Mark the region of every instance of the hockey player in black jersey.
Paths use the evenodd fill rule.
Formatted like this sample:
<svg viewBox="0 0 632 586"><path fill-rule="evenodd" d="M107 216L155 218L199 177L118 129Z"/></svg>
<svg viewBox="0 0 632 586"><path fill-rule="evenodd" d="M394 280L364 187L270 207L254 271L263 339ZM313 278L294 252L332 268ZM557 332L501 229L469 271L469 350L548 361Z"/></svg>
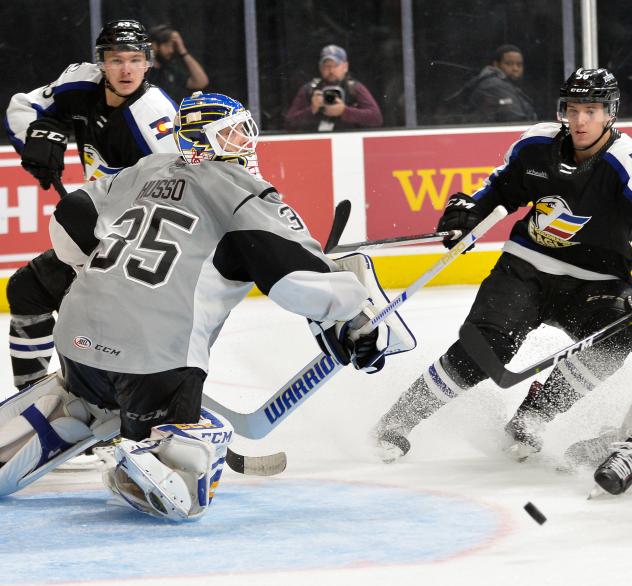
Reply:
<svg viewBox="0 0 632 586"><path fill-rule="evenodd" d="M152 62L150 45L144 26L132 19L107 23L96 40L95 63L72 63L54 82L30 92L14 94L7 111L5 125L12 143L22 160L22 166L36 178L43 189L62 189L60 181L64 166L64 154L69 137L74 135L87 181L117 173L120 169L134 165L142 156L158 152L177 153L172 136L176 106L162 90L145 82L145 75ZM75 270L58 260L53 251L49 250L34 259L10 278L7 293L11 314L10 333L10 349L15 385L20 389L45 376L54 349L52 334L54 323L53 312L58 310L64 293L74 278Z"/></svg>
<svg viewBox="0 0 632 586"><path fill-rule="evenodd" d="M508 363L520 347L528 333L543 323L559 326L574 339L582 339L630 311L632 252L632 139L613 128L619 105L619 90L615 77L606 69L579 69L569 77L560 90L557 123L537 124L527 130L509 149L503 165L495 170L481 189L471 196L461 193L451 195L437 230L470 229L501 203L511 212L533 201L533 206L513 227L500 259L482 284L466 321L478 327L502 362ZM512 443L510 450L519 460L541 449L542 427L619 369L632 347L632 334L629 329L556 365L544 383L533 382L527 396L505 428ZM487 378L458 340L407 389L378 423L375 432L383 460L392 461L410 450L408 435L415 426L453 398Z"/></svg>

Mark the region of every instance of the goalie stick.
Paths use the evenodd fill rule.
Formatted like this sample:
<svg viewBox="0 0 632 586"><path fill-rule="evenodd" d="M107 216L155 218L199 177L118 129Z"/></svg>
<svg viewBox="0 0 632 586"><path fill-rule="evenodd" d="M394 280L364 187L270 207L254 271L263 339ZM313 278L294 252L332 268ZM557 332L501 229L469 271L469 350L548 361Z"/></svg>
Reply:
<svg viewBox="0 0 632 586"><path fill-rule="evenodd" d="M475 325L466 322L460 329L459 338L466 351L482 370L502 388L507 388L519 383L539 373L543 370L577 353L609 338L623 329L632 326L632 312L612 323L591 335L517 372L507 369L498 357L481 332Z"/></svg>
<svg viewBox="0 0 632 586"><path fill-rule="evenodd" d="M310 361L305 366L264 403L257 409L249 413L242 413L234 411L205 395L201 396L204 407L217 412L229 420L237 434L250 439L259 439L265 437L283 421L289 414L293 412L344 367L330 356L322 352ZM369 322L362 328L362 332L371 331L411 296L425 285L457 258L500 220L507 215L506 209L499 205L480 223L406 289L386 306Z"/></svg>
<svg viewBox="0 0 632 586"><path fill-rule="evenodd" d="M287 455L283 452L279 452L263 456L248 456L240 454L228 448L226 458L227 465L234 471L246 475L267 476L279 474L284 471L287 465ZM331 248L337 245L349 219L351 208L351 204L349 200L343 200L336 206L329 236L323 250L326 252Z"/></svg>
<svg viewBox="0 0 632 586"><path fill-rule="evenodd" d="M410 236L395 237L382 239L370 240L345 244L340 244L334 247L329 251L333 254L369 249L418 244L442 241L447 240L455 240L461 237L462 233L460 230L450 230L452 231L435 232Z"/></svg>

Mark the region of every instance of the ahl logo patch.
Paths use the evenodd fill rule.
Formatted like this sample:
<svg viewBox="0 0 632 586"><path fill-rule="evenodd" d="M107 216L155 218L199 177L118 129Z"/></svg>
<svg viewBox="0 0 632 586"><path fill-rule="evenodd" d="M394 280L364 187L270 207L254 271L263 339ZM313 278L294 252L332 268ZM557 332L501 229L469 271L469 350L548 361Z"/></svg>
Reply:
<svg viewBox="0 0 632 586"><path fill-rule="evenodd" d="M92 344L92 342L88 337L82 336L76 336L73 340L73 346L74 346L79 349L87 349L91 348Z"/></svg>
<svg viewBox="0 0 632 586"><path fill-rule="evenodd" d="M574 215L565 201L560 196L549 196L537 200L528 226L529 235L535 242L543 246L554 248L572 246L579 243L570 241L590 220L592 216L584 216Z"/></svg>

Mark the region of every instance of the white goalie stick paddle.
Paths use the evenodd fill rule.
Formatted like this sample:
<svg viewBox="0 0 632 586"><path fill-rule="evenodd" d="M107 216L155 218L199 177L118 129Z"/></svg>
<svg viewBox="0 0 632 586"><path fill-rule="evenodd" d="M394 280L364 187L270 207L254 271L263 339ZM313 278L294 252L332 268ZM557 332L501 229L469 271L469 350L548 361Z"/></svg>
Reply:
<svg viewBox="0 0 632 586"><path fill-rule="evenodd" d="M466 351L482 370L502 388L508 388L533 376L565 359L594 345L609 338L623 329L632 326L632 312L612 323L591 335L573 344L566 347L555 353L532 364L526 368L517 372L507 369L498 357L481 332L475 325L466 322L460 329L459 338Z"/></svg>
<svg viewBox="0 0 632 586"><path fill-rule="evenodd" d="M370 240L345 244L339 244L328 251L333 254L388 247L430 243L448 240L455 240L461 237L463 231L457 230L449 230L451 231L436 232L407 236Z"/></svg>
<svg viewBox="0 0 632 586"><path fill-rule="evenodd" d="M269 399L253 412L247 413L236 412L205 395L201 396L203 406L224 416L229 420L237 434L250 439L259 439L265 437L283 421L289 414L293 412L344 367L326 353L321 353L306 364L307 365L291 378ZM469 233L464 236L453 248L445 254L422 275L378 313L375 317L362 328L362 334L372 330L411 296L424 286L465 251L507 214L506 208L499 206Z"/></svg>

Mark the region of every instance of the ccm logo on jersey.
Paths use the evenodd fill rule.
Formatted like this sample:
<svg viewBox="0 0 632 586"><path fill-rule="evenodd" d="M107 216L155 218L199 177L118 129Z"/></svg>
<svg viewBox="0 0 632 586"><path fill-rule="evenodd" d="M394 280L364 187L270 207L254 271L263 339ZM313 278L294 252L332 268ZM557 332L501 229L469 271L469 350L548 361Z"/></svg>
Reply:
<svg viewBox="0 0 632 586"><path fill-rule="evenodd" d="M143 422L148 421L167 416L168 410L161 410L159 409L154 411L146 413L140 414L127 411L126 413L127 416L130 420Z"/></svg>
<svg viewBox="0 0 632 586"><path fill-rule="evenodd" d="M89 349L93 347L93 343L91 339L85 336L76 336L73 340L73 346L79 349L85 350ZM101 344L94 344L94 350L98 351L115 356L119 356L121 351Z"/></svg>

